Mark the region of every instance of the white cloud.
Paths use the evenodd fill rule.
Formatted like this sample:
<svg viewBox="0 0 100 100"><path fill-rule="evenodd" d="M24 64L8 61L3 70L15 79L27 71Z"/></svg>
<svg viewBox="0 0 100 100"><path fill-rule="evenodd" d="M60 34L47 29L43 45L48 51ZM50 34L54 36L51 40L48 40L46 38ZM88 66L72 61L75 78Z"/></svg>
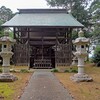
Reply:
<svg viewBox="0 0 100 100"><path fill-rule="evenodd" d="M0 0L0 7L3 6L4 6L11 9L14 13L15 12L17 11L17 8L49 8L47 5L47 4L46 0Z"/></svg>

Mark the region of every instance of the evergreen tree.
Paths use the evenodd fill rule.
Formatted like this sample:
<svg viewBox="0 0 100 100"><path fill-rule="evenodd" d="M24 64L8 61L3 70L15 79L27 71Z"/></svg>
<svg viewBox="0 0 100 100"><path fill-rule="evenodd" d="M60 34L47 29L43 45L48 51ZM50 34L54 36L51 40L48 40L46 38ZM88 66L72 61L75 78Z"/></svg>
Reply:
<svg viewBox="0 0 100 100"><path fill-rule="evenodd" d="M97 46L94 52L93 58L92 59L94 63L98 66L100 66L100 46Z"/></svg>
<svg viewBox="0 0 100 100"><path fill-rule="evenodd" d="M0 37L4 34L3 31L2 27L1 26L1 25L12 18L14 14L13 13L11 10L12 9L7 8L4 6L3 5L0 9Z"/></svg>
<svg viewBox="0 0 100 100"><path fill-rule="evenodd" d="M0 19L3 23L9 20L13 17L13 11L12 13L11 9L7 8L4 6L3 5L0 9Z"/></svg>
<svg viewBox="0 0 100 100"><path fill-rule="evenodd" d="M92 33L93 35L92 39L94 43L96 41L97 41L96 44L100 43L100 1L98 0L93 0L92 4L91 5L89 11L90 9L91 15L92 15L91 20L93 24L94 29Z"/></svg>
<svg viewBox="0 0 100 100"><path fill-rule="evenodd" d="M76 19L84 25L85 25L86 28L89 24L90 15L88 9L87 11L87 7L91 0L46 0L48 4L49 5L53 7L56 7L60 8L58 7L64 8L68 11L67 12L71 13Z"/></svg>

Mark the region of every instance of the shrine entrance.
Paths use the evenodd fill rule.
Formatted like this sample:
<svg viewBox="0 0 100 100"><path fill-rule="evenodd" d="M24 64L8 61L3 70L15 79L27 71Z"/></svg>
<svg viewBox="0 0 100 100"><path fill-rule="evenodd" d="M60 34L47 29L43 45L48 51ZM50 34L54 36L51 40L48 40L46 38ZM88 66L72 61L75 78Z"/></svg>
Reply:
<svg viewBox="0 0 100 100"><path fill-rule="evenodd" d="M41 69L46 68L55 68L55 53L51 46L48 46L44 45L46 46L41 45L43 46L39 45L37 46L31 46L30 49L31 47L30 56L30 67L33 68L43 68Z"/></svg>

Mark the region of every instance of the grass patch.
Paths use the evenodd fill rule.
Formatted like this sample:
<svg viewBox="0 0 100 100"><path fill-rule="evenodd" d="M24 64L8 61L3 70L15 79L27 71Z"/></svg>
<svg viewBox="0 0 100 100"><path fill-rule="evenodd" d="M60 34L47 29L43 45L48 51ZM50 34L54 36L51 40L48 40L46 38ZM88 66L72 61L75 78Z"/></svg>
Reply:
<svg viewBox="0 0 100 100"><path fill-rule="evenodd" d="M60 66L56 68L54 68L50 71L53 72L59 72L72 73L77 73L78 71L78 70L77 66L73 66L73 67L68 66L64 67Z"/></svg>
<svg viewBox="0 0 100 100"><path fill-rule="evenodd" d="M30 72L26 69L21 69L20 72L23 73L28 73Z"/></svg>
<svg viewBox="0 0 100 100"><path fill-rule="evenodd" d="M11 100L11 96L14 92L13 87L11 87L6 83L7 84L1 83L0 84L0 96L6 100L7 97L7 100Z"/></svg>
<svg viewBox="0 0 100 100"><path fill-rule="evenodd" d="M0 100L19 100L21 95L23 92L26 86L27 85L30 78L33 73L33 70L30 71L32 72L26 72L28 71L28 67L26 66L18 66L14 67L16 66L11 66L11 68L10 72L16 76L17 76L18 80L14 82L0 82Z"/></svg>

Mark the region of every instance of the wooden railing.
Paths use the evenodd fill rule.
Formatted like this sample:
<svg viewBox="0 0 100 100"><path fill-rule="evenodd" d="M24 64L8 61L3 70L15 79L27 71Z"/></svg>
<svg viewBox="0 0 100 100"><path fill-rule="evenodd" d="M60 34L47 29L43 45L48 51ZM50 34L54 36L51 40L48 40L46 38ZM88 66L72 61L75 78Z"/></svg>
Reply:
<svg viewBox="0 0 100 100"><path fill-rule="evenodd" d="M34 68L51 68L51 60L47 59L35 59L34 62Z"/></svg>

